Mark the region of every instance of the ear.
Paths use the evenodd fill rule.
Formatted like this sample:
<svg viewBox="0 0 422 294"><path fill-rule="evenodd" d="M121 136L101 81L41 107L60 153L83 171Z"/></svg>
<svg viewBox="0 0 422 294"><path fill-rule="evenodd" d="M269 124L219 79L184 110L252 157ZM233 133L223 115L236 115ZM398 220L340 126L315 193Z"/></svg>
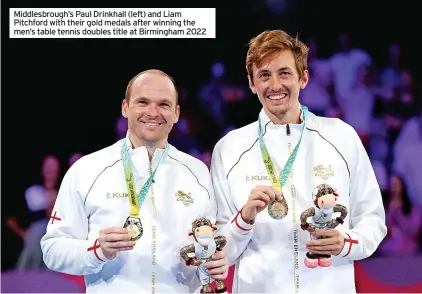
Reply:
<svg viewBox="0 0 422 294"><path fill-rule="evenodd" d="M180 113L180 107L181 106L177 105L176 110L176 115L175 122L173 123L177 123L179 119Z"/></svg>
<svg viewBox="0 0 422 294"><path fill-rule="evenodd" d="M305 69L304 74L301 80L300 81L300 88L303 89L305 88L309 80L309 73L307 69L306 71Z"/></svg>
<svg viewBox="0 0 422 294"><path fill-rule="evenodd" d="M251 78L249 74L246 76L248 77L249 87L253 93L254 94L258 93L256 91L256 89Z"/></svg>
<svg viewBox="0 0 422 294"><path fill-rule="evenodd" d="M129 106L127 101L125 100L127 99L123 99L121 108L121 112L123 117L128 118L127 114L127 110L128 106Z"/></svg>

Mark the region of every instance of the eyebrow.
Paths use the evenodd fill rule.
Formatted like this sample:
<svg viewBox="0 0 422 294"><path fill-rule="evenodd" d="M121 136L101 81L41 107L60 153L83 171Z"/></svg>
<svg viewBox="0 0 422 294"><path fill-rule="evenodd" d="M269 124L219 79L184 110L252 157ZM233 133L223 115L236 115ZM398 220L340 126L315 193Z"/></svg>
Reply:
<svg viewBox="0 0 422 294"><path fill-rule="evenodd" d="M277 70L278 72L283 71L291 71L293 70L289 67L284 67L280 68ZM257 74L270 73L270 71L266 69L262 69L258 71Z"/></svg>
<svg viewBox="0 0 422 294"><path fill-rule="evenodd" d="M165 102L171 104L173 104L173 102L171 98L158 98L156 102L158 103L162 103ZM132 100L137 101L142 100L151 101L151 99L143 96L139 96L141 97L136 97Z"/></svg>

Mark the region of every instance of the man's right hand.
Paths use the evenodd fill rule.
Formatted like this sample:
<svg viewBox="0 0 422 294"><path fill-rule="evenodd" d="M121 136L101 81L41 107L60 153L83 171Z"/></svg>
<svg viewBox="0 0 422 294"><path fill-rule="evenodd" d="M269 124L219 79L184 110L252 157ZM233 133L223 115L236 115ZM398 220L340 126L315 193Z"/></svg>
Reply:
<svg viewBox="0 0 422 294"><path fill-rule="evenodd" d="M256 215L265 209L271 201L281 201L282 197L281 193L272 186L257 186L251 190L247 203L243 206L241 214L242 219L247 223L251 223L255 219Z"/></svg>
<svg viewBox="0 0 422 294"><path fill-rule="evenodd" d="M126 228L113 227L111 228L106 228L101 230L98 240L101 247L103 253L106 258L110 260L114 259L117 255L117 252L123 251L132 250L135 245L135 241L131 241L131 236Z"/></svg>

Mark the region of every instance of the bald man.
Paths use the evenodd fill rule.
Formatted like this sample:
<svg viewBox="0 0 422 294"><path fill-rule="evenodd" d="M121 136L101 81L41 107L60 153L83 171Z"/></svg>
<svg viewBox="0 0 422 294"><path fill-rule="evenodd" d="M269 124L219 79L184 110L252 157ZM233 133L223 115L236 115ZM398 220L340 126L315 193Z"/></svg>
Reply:
<svg viewBox="0 0 422 294"><path fill-rule="evenodd" d="M46 233L41 242L44 260L51 270L74 275L84 275L88 292L184 293L197 291L201 287L196 268L185 264L180 257L180 249L193 241L188 235L188 228L196 218L207 216L216 219L216 206L208 170L205 164L189 155L177 150L167 142L169 133L179 117L178 92L173 79L167 74L158 70L149 70L140 73L130 80L121 107L122 114L128 121L127 136L111 146L80 158L68 171L63 180ZM224 252L218 252L206 266L213 279L224 280L227 276L227 259Z"/></svg>

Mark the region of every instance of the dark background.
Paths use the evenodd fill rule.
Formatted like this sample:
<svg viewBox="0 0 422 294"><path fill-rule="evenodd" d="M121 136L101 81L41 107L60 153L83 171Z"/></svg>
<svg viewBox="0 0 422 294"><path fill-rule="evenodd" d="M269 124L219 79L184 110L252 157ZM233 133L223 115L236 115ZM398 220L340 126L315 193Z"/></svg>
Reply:
<svg viewBox="0 0 422 294"><path fill-rule="evenodd" d="M228 76L231 81L246 84L245 59L248 41L263 30L281 28L294 35L298 32L301 39L316 38L319 43L319 52L322 57L328 57L336 50L338 33L343 30L350 32L354 43L368 51L377 63L386 60L387 44L392 41L399 41L403 48L404 59L417 80L421 78L421 58L422 46L420 42L422 27L416 1L289 1L292 9L288 17L267 16L261 1L229 1L225 4L210 2L203 6L217 7L216 39L8 39L8 7L2 7L2 146L2 232L2 253L3 259L2 270L13 263L4 256L21 245L19 238L4 231L4 217L12 213L23 215L19 209L24 203L23 195L26 188L40 180L40 164L44 155L51 152L61 157L64 165L69 153L79 151L88 154L115 142L114 126L115 120L120 113L120 106L128 80L139 72L149 68L159 68L174 76L178 84L193 94L210 76L209 68L213 61L220 60L227 64ZM252 123L261 107L255 99L248 109L238 109L243 123ZM14 2L10 7L58 7L34 2ZM215 143L218 138L211 130L202 130L201 140ZM172 2L169 6L157 1L152 7L178 7L180 3ZM77 4L68 7L102 7L99 5ZM125 7L145 7L144 2L140 1ZM189 101L182 105L181 111L189 107ZM192 7L197 7L201 4L195 2ZM114 6L101 4L106 7Z"/></svg>

